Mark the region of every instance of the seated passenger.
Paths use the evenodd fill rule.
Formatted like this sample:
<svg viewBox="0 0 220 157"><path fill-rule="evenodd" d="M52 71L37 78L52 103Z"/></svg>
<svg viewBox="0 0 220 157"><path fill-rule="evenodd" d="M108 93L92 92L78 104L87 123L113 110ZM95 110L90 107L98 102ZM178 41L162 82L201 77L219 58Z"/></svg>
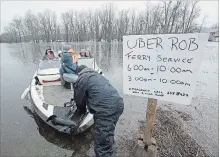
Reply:
<svg viewBox="0 0 220 157"><path fill-rule="evenodd" d="M48 53L51 49L52 48L48 48L48 50L47 48L45 54L42 59L43 60L49 60L49 54Z"/></svg>
<svg viewBox="0 0 220 157"><path fill-rule="evenodd" d="M50 60L52 60L56 59L56 57L53 51L51 50L49 50L48 56Z"/></svg>
<svg viewBox="0 0 220 157"><path fill-rule="evenodd" d="M69 53L72 55L73 59L73 63L78 64L78 55L73 49L69 49L68 52Z"/></svg>
<svg viewBox="0 0 220 157"><path fill-rule="evenodd" d="M86 50L85 53L85 57L90 57L90 51Z"/></svg>
<svg viewBox="0 0 220 157"><path fill-rule="evenodd" d="M73 59L70 53L63 53L61 57L61 67L59 71L60 71L61 79L62 82L63 80L63 75L64 73L73 74L77 74L76 71L77 65L73 63Z"/></svg>
<svg viewBox="0 0 220 157"><path fill-rule="evenodd" d="M48 60L49 59L48 52L46 51L44 56L43 56L42 60Z"/></svg>
<svg viewBox="0 0 220 157"><path fill-rule="evenodd" d="M60 59L62 55L62 51L58 51L58 56Z"/></svg>
<svg viewBox="0 0 220 157"><path fill-rule="evenodd" d="M83 48L80 52L80 57L85 57L85 50Z"/></svg>

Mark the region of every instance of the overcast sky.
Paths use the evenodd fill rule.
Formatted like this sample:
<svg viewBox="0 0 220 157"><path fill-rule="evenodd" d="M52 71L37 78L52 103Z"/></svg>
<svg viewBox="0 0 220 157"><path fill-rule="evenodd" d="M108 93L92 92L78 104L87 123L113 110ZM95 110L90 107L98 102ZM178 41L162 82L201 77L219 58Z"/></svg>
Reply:
<svg viewBox="0 0 220 157"><path fill-rule="evenodd" d="M1 33L4 31L4 27L8 24L15 15L19 15L23 16L24 14L27 10L31 10L35 13L42 12L46 9L49 9L56 12L59 16L61 12L63 12L67 11L71 9L80 10L86 10L90 8L94 9L95 8L100 8L103 4L109 2L107 1L0 1L1 5ZM208 0L210 1L201 1L200 0L199 5L201 9L201 15L199 19L197 20L202 21L203 15L208 15L204 24L205 26L209 26L218 22L218 1L212 1ZM146 2L147 1L112 1L119 10L126 8L130 8L143 9ZM155 1L151 1L151 3L158 3Z"/></svg>

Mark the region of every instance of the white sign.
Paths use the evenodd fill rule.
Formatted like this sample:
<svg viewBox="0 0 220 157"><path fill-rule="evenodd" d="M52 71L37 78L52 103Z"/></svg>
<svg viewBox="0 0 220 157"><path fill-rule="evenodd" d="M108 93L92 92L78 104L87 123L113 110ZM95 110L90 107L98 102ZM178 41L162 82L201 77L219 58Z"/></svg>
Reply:
<svg viewBox="0 0 220 157"><path fill-rule="evenodd" d="M207 44L208 40L208 34L175 34L143 35L139 35L123 36L123 86L124 94L133 95L157 99L160 100L183 104L190 104L194 91L196 85L197 75L199 71L201 62L203 61L204 48Z"/></svg>

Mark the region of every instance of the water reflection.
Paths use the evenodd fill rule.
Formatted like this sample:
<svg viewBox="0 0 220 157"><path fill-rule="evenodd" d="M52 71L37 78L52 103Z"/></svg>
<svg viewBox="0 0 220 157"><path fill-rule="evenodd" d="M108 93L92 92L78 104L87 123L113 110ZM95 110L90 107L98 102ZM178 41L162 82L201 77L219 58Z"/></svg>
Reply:
<svg viewBox="0 0 220 157"><path fill-rule="evenodd" d="M89 156L85 153L89 151L87 150L92 150L91 146L93 141L92 139L91 130L88 130L87 132L77 136L73 138L73 137L63 134L59 133L55 130L42 121L36 114L33 109L26 106L22 107L30 117L34 119L37 125L37 129L40 135L50 143L54 144L59 147L73 152L72 156ZM50 47L57 53L61 48L64 43L35 43L33 44L28 43L24 44L4 44L4 51L6 51L4 59L10 59L9 63L15 66L19 64L21 68L20 72L24 66L31 66L30 70L26 74L25 72L26 77L32 76L32 66L34 67L34 64L38 63L38 60L40 60L44 54L46 49ZM98 65L106 74L110 72L110 70L114 71L118 68L114 68L121 62L118 62L118 57L122 55L122 47L121 43L115 43L93 42L88 42L86 43L67 43L72 45L75 51L78 52L82 49L87 49L91 50L91 53L95 58ZM33 72L34 74L34 68Z"/></svg>
<svg viewBox="0 0 220 157"><path fill-rule="evenodd" d="M12 44L7 46L10 46L6 48L9 48L9 53L14 60L18 60L25 64L28 64L33 63L40 59L41 59L42 53L41 48L39 44L14 44L12 45Z"/></svg>
<svg viewBox="0 0 220 157"><path fill-rule="evenodd" d="M114 42L110 43L106 42L85 42L81 43L67 43L71 45L76 52L80 52L81 49L87 49L91 51L91 53L95 58L98 66L104 71L108 71L111 66L117 65L122 66L122 53L123 55L122 48L122 43ZM7 47L12 58L13 58L20 61L25 64L28 64L35 63L42 58L47 48L50 48L54 50L56 55L65 43L57 42L55 43L32 43L12 44L8 44Z"/></svg>
<svg viewBox="0 0 220 157"><path fill-rule="evenodd" d="M37 129L41 136L47 140L49 142L61 148L69 150L72 150L73 152L72 156L78 155L83 156L81 155L86 156L86 152L90 149L90 146L92 142L92 128L85 132L73 137L69 135L63 134L58 132L52 128L39 118L37 114L35 113L33 108L29 108L28 106L23 106L24 109L29 116L34 119L36 123L38 128Z"/></svg>
<svg viewBox="0 0 220 157"><path fill-rule="evenodd" d="M1 120L1 133L2 137L1 141L2 145L1 154L8 156L23 156L28 154L32 154L36 156L42 156L45 151L37 148L33 149L38 143L40 141L38 136L31 138L27 138L26 132L21 131L28 127L31 133L36 134L35 128L29 128L29 121L25 114L24 116L23 110L19 104L24 103L18 99L20 99L20 95L27 86L35 70L34 60L41 59L46 50L50 45L54 50L58 50L61 47L62 43L42 43L40 44L1 44L1 62L2 66L1 73L1 78L2 82L1 87L1 107L2 111ZM192 136L206 145L215 154L219 153L217 147L218 138L218 128L216 124L218 124L218 92L217 88L212 88L218 86L218 60L219 56L217 43L209 43L208 47L205 50L204 58L199 75L197 84L198 84L191 106L187 107L189 109L183 109L183 106L174 104L177 111L178 110L193 114L194 119L192 123L195 127L195 131L193 131ZM114 87L123 95L123 81L122 76L123 72L122 65L122 43L111 43L111 54L110 65L107 64L109 49L104 42L97 43L82 43L74 45L77 52L82 48L86 48L86 44L90 48L97 61L99 66L103 69L105 68L109 71L104 74L111 82ZM29 110L24 106L29 116L35 118L38 130L41 136L49 142L54 144L64 149L66 149L65 152L74 152L81 155L74 155L82 157L89 148L92 140L91 132L86 133L81 137L77 137L74 139L68 136L60 134L56 132L43 123L32 114L32 110ZM146 99L138 97L128 96L124 96L124 99L126 107L121 120L116 128L116 134L125 139L130 139L135 132L138 125L137 121L143 119L146 106ZM129 142L123 140L119 145L120 147L119 151L123 151ZM54 147L50 148L49 144L45 144L44 141L40 145L47 147L48 151L53 151ZM204 116L202 117L194 111L195 105L198 111ZM23 125L14 125L15 118L17 122L22 122ZM158 105L164 105L165 103L158 102ZM12 73L17 77L12 77ZM126 155L118 155L119 157ZM123 145L124 141L127 143Z"/></svg>

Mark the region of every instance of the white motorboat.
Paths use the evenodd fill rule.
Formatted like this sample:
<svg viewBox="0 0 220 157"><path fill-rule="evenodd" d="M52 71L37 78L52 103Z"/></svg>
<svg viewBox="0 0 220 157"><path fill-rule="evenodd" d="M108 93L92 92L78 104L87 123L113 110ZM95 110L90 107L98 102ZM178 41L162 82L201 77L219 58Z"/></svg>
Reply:
<svg viewBox="0 0 220 157"><path fill-rule="evenodd" d="M61 64L59 60L41 60L28 88L26 88L21 97L23 99L28 97L32 103L34 107L35 111L40 118L49 125L60 132L70 134L75 134L83 132L93 125L94 121L93 120L93 115L88 112L86 114L79 116L74 115L76 110L76 106L73 100L73 89L68 89L63 86L61 82L59 71ZM86 57L84 58L79 58L78 65L85 65L97 71L103 75L101 71L97 65L93 57L88 58Z"/></svg>

